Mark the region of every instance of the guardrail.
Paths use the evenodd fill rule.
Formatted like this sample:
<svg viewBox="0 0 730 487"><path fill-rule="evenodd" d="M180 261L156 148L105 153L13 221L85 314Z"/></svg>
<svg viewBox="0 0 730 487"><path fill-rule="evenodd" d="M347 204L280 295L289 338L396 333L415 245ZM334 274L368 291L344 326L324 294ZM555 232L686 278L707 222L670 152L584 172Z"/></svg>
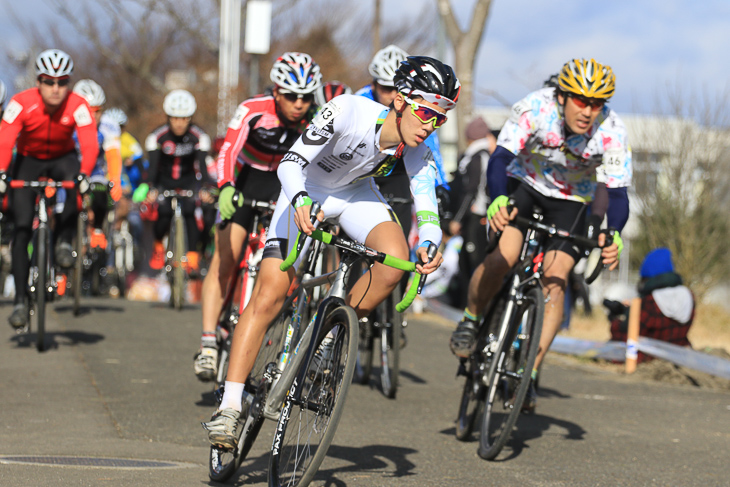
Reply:
<svg viewBox="0 0 730 487"><path fill-rule="evenodd" d="M730 360L706 354L689 348L676 345L647 337L639 336L634 347L627 347L627 342L609 341L605 342L577 339L558 335L552 343L551 350L556 352L593 358L598 358L621 362L625 361L639 351L657 358L665 360L678 365L726 379L730 379ZM427 299L424 308L445 318L456 323L461 320L463 312L440 302ZM627 369L627 373L634 372Z"/></svg>

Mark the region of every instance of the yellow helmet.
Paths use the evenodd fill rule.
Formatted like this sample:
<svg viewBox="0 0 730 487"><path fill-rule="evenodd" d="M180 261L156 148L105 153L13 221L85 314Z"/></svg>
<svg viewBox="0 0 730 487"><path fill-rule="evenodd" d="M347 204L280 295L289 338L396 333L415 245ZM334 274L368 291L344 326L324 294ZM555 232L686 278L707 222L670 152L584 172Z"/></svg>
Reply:
<svg viewBox="0 0 730 487"><path fill-rule="evenodd" d="M593 59L588 60L584 59L573 59L564 65L558 77L558 84L560 89L565 92L583 96L589 98L605 99L607 100L613 95L615 88L615 75L610 67L599 64Z"/></svg>

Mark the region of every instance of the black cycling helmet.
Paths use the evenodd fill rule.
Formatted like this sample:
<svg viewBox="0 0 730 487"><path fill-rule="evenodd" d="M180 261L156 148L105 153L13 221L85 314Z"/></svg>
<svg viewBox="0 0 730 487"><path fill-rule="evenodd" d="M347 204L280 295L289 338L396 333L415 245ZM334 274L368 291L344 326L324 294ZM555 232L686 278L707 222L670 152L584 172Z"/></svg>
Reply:
<svg viewBox="0 0 730 487"><path fill-rule="evenodd" d="M424 56L409 56L400 65L394 77L394 83L399 92L407 96L419 96L432 103L447 110L454 108L458 99L460 88L460 83L451 67L433 58Z"/></svg>

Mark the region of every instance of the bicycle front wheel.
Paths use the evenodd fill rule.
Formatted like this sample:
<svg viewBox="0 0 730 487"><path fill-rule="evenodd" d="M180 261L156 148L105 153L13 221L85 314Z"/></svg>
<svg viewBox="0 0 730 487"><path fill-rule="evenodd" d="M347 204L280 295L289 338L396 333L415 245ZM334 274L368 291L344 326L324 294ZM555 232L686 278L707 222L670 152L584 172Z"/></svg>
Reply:
<svg viewBox="0 0 730 487"><path fill-rule="evenodd" d="M41 225L38 229L37 238L37 247L36 262L38 270L38 276L35 287L36 303L37 325L37 333L36 347L39 352L45 350L45 333L46 309L47 288L48 266L48 229L45 225Z"/></svg>
<svg viewBox="0 0 730 487"><path fill-rule="evenodd" d="M331 443L344 408L345 400L354 372L358 338L357 328L358 320L354 310L346 305L333 310L323 317L323 325L318 338L312 342L314 352L309 364L303 363L304 370L300 370L290 388L284 403L274 438L269 465L269 485L273 487L288 486L304 486L309 484L325 457Z"/></svg>
<svg viewBox="0 0 730 487"><path fill-rule="evenodd" d="M83 235L86 222L83 216L83 213L80 212L77 218L76 238L75 247L76 259L74 263L73 279L72 283L73 303L73 314L77 317L80 313L80 299L82 288L83 258Z"/></svg>
<svg viewBox="0 0 730 487"><path fill-rule="evenodd" d="M174 221L174 235L173 248L174 258L172 264L173 280L171 292L172 292L172 303L174 308L178 310L182 309L184 301L185 285L185 270L183 266L183 256L185 253L185 243L184 222L183 218L175 216Z"/></svg>
<svg viewBox="0 0 730 487"><path fill-rule="evenodd" d="M358 324L359 332L359 337L354 380L356 383L365 385L369 383L372 366L372 357L374 345L374 335L373 337L374 328L371 320L374 314L370 314L372 315Z"/></svg>
<svg viewBox="0 0 730 487"><path fill-rule="evenodd" d="M397 285L390 295L380 304L379 309L378 318L380 322L381 368L380 374L382 391L385 396L392 399L396 397L398 382L400 345L402 329L402 314L396 310L396 305L400 300L400 290Z"/></svg>
<svg viewBox="0 0 730 487"><path fill-rule="evenodd" d="M541 288L533 287L525 294L522 304L509 324L510 328L505 341L499 344L498 351L491 364L489 371L485 410L481 427L480 445L478 451L479 456L487 460L492 460L498 455L508 440L519 415L530 384L530 380L538 349L544 312L544 296Z"/></svg>

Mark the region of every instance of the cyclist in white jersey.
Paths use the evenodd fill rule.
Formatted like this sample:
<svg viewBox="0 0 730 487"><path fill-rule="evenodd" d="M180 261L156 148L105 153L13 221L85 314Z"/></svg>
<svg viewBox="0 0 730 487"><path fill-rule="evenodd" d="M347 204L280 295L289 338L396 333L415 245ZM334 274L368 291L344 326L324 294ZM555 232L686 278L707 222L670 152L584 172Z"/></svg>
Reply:
<svg viewBox="0 0 730 487"><path fill-rule="evenodd" d="M496 149L489 160L487 181L493 202L488 209L487 216L493 229L503 232L498 246L475 270L469 286L468 305L464 312L464 317L452 335L450 344L453 354L465 359L474 351L476 334L482 311L500 288L504 275L517 263L524 236L523 231L510 223L518 212L529 215L535 205L543 210L543 223L552 224L579 234L584 231L586 206L602 191L601 196L608 200L608 225L619 231L628 219L628 200L626 189L631 183L631 156L625 127L617 115L606 104L615 90L615 77L611 69L592 60L574 59L564 65L559 75L557 88L545 88L532 93L513 106L512 114L500 133ZM570 272L580 256L581 249L558 240L549 247L544 259L546 303L541 339L533 376L558 331L562 318L565 286ZM603 263L615 269L623 245L617 230L612 245L603 248ZM535 389L531 386L525 409L534 410L536 402ZM508 194L515 200L515 208L510 215L507 211ZM601 234L598 241L603 244L606 235Z"/></svg>
<svg viewBox="0 0 730 487"><path fill-rule="evenodd" d="M282 184L282 189L270 227L261 267L249 305L245 309L235 330L224 394L219 409L205 426L212 444L234 448L242 404L243 384L252 367L268 323L275 317L283 303L294 276L294 271L282 272L278 267L295 242L298 230L310 235L315 228L310 219L310 207L314 199L322 205L318 219L335 218L349 236L375 249L408 260L409 249L402 231L388 205L372 180L372 176L389 174L397 159L403 158L408 173L418 219L419 241L418 255L423 263L416 266L421 274L431 274L443 261L440 253L429 263L425 252L429 243L440 244L441 236L434 182L435 169L430 150L422 143L435 129L446 121L446 112L456 106L460 85L451 67L429 57L410 57L399 67L395 80L398 91L392 110L364 97L341 95L327 103L283 158L277 172ZM348 293L348 302L362 318L387 297L401 279L402 271L375 263L371 277L363 276Z"/></svg>

